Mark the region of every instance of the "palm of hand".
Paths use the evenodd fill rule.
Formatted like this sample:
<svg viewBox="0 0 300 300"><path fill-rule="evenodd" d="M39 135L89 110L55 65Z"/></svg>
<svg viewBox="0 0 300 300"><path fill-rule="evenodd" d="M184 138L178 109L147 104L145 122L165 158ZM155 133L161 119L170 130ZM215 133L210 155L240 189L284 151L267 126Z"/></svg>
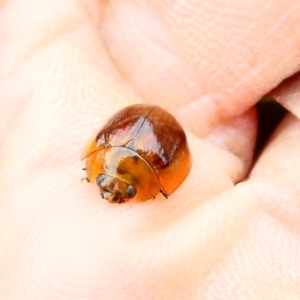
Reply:
<svg viewBox="0 0 300 300"><path fill-rule="evenodd" d="M1 105L1 151L0 268L2 276L0 283L0 299L222 299L278 299L299 297L300 266L296 262L300 259L298 163L299 123L297 118L289 114L276 131L246 181L234 186L249 173L256 135L256 116L253 107L259 98L288 76L299 70L299 60L297 38L299 34L299 2L291 3L289 8L250 2L246 8L218 6L212 3L190 4L178 2L128 3L117 2L107 3L63 1L44 3L32 0L21 3L7 1L1 8ZM192 171L185 183L169 200L158 199L141 203L130 202L125 205L112 205L100 199L96 186L80 184L82 166L78 158L87 139L110 115L123 106L138 102L156 103L169 109L186 128L194 161ZM297 76L273 92L294 115L300 116L296 99L297 81ZM278 37L284 37L286 49Z"/></svg>

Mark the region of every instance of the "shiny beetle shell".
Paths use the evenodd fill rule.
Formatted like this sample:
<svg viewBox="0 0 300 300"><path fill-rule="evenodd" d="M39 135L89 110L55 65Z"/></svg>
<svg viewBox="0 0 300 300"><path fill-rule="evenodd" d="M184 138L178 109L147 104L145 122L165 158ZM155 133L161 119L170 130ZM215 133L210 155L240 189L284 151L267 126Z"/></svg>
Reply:
<svg viewBox="0 0 300 300"><path fill-rule="evenodd" d="M153 198L160 192L166 197L172 194L186 178L191 168L192 161L185 134L182 127L172 115L163 109L157 106L137 104L127 107L116 113L104 126L83 153L82 158L86 160L87 181L96 182L100 189L100 193L103 198L113 203L123 203L134 197L137 201L144 201Z"/></svg>

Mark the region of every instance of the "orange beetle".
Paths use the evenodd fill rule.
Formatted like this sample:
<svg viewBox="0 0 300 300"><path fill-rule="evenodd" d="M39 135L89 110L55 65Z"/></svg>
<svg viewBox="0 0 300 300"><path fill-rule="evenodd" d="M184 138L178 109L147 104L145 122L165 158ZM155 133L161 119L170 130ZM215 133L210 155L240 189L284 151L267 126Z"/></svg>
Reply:
<svg viewBox="0 0 300 300"><path fill-rule="evenodd" d="M192 161L186 137L182 127L172 115L163 109L157 106L137 104L125 108L118 112L107 122L84 152L81 158L86 160L87 181L91 182L96 181L102 197L112 203L123 203L134 197L137 201L144 201L153 198L160 192L166 197L172 194L186 178L191 168Z"/></svg>

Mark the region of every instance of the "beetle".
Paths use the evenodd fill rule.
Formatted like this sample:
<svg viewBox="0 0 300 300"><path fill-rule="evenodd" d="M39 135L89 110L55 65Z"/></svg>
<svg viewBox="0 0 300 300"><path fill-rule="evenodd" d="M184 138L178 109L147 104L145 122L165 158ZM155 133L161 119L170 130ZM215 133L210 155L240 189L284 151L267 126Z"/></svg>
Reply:
<svg viewBox="0 0 300 300"><path fill-rule="evenodd" d="M188 175L192 164L192 160L185 133L182 127L172 115L158 105L136 104L124 108L111 117L84 151L81 160L86 159L85 168L87 175L87 181L96 183L99 187L101 197L112 203L123 203L133 198L137 201L143 201L154 198L160 192L167 198L178 188Z"/></svg>

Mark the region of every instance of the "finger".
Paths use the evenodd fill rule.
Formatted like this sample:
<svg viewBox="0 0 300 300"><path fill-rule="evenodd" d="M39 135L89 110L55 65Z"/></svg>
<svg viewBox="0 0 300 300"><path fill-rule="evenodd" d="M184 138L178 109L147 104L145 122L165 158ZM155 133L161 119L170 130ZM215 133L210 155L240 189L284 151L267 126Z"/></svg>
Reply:
<svg viewBox="0 0 300 300"><path fill-rule="evenodd" d="M298 73L293 76L289 78L284 81L277 87L268 94L271 97L276 100L282 105L299 119L300 117L299 93L300 91L300 74Z"/></svg>
<svg viewBox="0 0 300 300"><path fill-rule="evenodd" d="M200 297L204 298L213 299L218 296L227 299L261 299L271 299L275 298L273 286L276 286L276 297L284 298L287 294L292 298L298 298L300 294L298 282L300 278L300 267L293 262L300 258L299 247L300 243L299 234L299 217L300 211L299 207L298 168L299 129L300 124L298 120L289 115L282 123L276 132L254 168L250 180L239 185L239 190L243 192L243 201L249 197L257 204L245 235L231 254L227 256L226 260L210 274L201 288Z"/></svg>
<svg viewBox="0 0 300 300"><path fill-rule="evenodd" d="M292 115L288 115L273 134L268 144L262 153L251 174L250 179L236 186L230 199L238 199L248 205L243 218L239 221L235 220L236 226L230 233L226 231L222 232L223 238L234 232L238 228L245 229L242 233L243 238L236 243L226 255L226 259L211 271L198 291L197 298L202 299L214 299L218 298L231 299L270 299L287 297L298 299L300 292L298 283L300 279L300 268L294 262L300 259L299 248L300 244L299 231L300 209L299 200L299 148L300 121ZM276 292L273 290L276 285Z"/></svg>
<svg viewBox="0 0 300 300"><path fill-rule="evenodd" d="M299 67L298 40L300 25L298 21L300 12L298 0L281 3L272 0L267 6L260 1L244 3L242 9L238 3L199 2L191 1L177 2L170 5L169 1L149 2L121 2L109 2L103 13L103 26L102 35L105 40L111 55L124 75L129 77L143 97L154 104L158 102L165 107L172 106L182 118L185 126L197 135L203 131L202 127L213 126L225 117L239 115L250 107L267 92L284 79L297 71ZM285 43L281 43L284 36Z"/></svg>
<svg viewBox="0 0 300 300"><path fill-rule="evenodd" d="M289 115L284 120L273 135L266 148L257 163L251 175L253 179L261 184L268 183L266 191L260 191L266 194L262 199L264 207L272 216L277 218L285 225L289 228L294 230L299 227L299 222L300 210L298 196L300 191L298 182L299 172L299 166L300 162L298 153L300 145L299 140L300 124L299 120L291 115Z"/></svg>

